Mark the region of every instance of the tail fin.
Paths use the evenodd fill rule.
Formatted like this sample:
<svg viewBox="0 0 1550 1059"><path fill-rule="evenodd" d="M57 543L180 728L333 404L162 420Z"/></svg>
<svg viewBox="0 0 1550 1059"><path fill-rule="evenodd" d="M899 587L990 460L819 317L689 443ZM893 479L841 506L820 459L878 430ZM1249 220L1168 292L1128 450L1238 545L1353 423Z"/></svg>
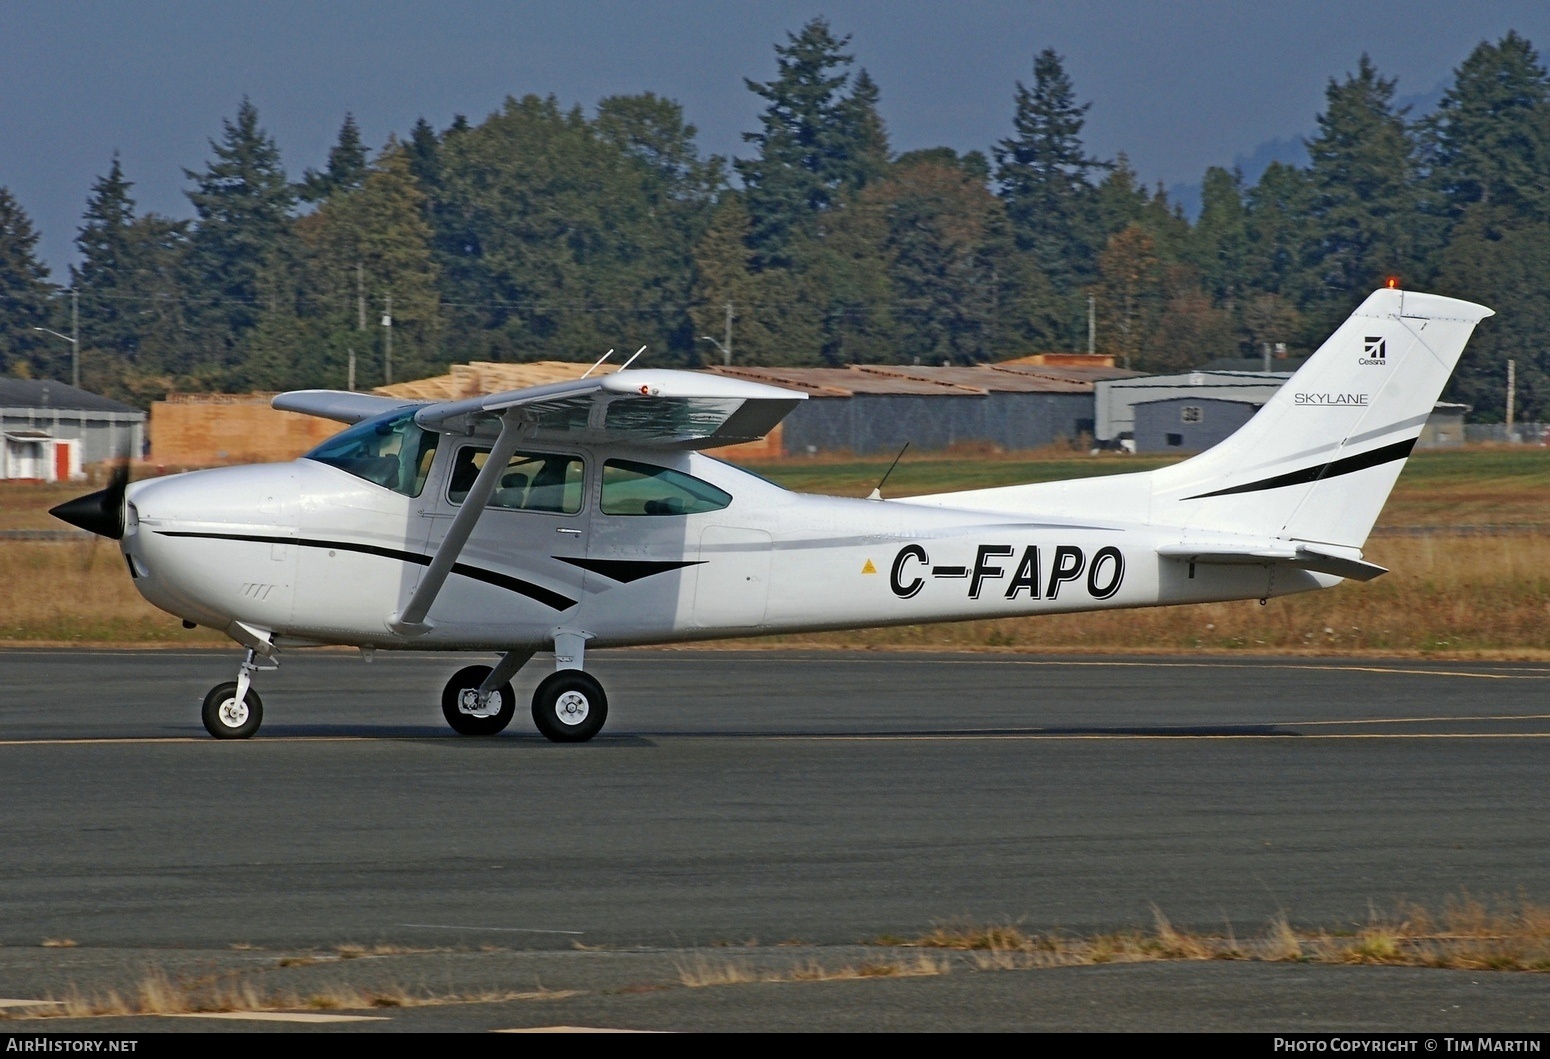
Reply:
<svg viewBox="0 0 1550 1059"><path fill-rule="evenodd" d="M1239 533L1361 547L1478 321L1494 313L1481 305L1434 295L1383 289L1374 292L1250 421L1219 445L1186 462L1152 473L1152 521L1197 530Z"/></svg>

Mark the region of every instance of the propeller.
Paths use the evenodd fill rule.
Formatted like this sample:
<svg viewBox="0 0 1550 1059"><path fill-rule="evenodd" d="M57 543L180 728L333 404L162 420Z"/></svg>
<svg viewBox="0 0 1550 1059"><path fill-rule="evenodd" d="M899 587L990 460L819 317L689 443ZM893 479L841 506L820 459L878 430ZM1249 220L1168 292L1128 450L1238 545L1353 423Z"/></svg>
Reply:
<svg viewBox="0 0 1550 1059"><path fill-rule="evenodd" d="M119 541L123 536L125 525L125 495L129 477L128 460L116 462L106 488L65 502L50 509L49 514L72 525L103 537Z"/></svg>

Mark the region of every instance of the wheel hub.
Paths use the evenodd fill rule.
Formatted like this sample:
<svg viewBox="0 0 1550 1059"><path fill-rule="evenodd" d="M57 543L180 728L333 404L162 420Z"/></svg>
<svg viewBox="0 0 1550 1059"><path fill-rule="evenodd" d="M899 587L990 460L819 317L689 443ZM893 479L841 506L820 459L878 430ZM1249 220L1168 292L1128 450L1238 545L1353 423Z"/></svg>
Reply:
<svg viewBox="0 0 1550 1059"><path fill-rule="evenodd" d="M585 721L590 711L590 704L585 694L575 690L563 692L555 702L555 712L559 721L569 726L579 725Z"/></svg>
<svg viewBox="0 0 1550 1059"><path fill-rule="evenodd" d="M231 728L241 727L249 719L250 711L245 701L239 701L234 697L223 702L218 711L218 715L222 723Z"/></svg>
<svg viewBox="0 0 1550 1059"><path fill-rule="evenodd" d="M494 716L500 712L502 705L502 697L500 692L492 692L487 699L483 707L479 706L477 689L464 689L459 696L459 712L477 718L486 718Z"/></svg>

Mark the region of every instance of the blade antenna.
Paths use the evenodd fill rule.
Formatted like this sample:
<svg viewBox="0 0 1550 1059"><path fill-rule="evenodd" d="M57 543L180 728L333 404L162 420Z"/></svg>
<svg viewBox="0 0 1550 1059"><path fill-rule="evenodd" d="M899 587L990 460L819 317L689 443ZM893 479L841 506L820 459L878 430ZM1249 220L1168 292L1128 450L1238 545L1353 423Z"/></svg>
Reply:
<svg viewBox="0 0 1550 1059"><path fill-rule="evenodd" d="M645 352L648 347L644 344L617 370L622 371L627 369L641 354Z"/></svg>
<svg viewBox="0 0 1550 1059"><path fill-rule="evenodd" d="M579 378L584 379L589 376L611 356L615 349L611 348Z"/></svg>
<svg viewBox="0 0 1550 1059"><path fill-rule="evenodd" d="M878 500L883 500L881 489L891 475L893 471L908 448L910 444L907 440L886 472L872 492L868 495L867 499Z"/></svg>

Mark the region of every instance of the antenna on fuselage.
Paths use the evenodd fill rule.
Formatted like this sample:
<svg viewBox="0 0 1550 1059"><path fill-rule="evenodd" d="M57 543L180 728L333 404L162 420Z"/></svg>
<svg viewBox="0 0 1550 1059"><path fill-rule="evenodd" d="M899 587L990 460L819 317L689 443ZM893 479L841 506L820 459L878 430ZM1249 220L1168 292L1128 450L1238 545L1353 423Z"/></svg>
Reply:
<svg viewBox="0 0 1550 1059"><path fill-rule="evenodd" d="M883 500L881 490L882 488L902 457L904 453L908 448L910 443L907 440L904 445L896 456L894 460L878 484L866 498L870 500Z"/></svg>
<svg viewBox="0 0 1550 1059"><path fill-rule="evenodd" d="M648 347L644 344L617 370L621 371L626 370L641 354L645 352Z"/></svg>
<svg viewBox="0 0 1550 1059"><path fill-rule="evenodd" d="M584 379L604 363L612 354L615 350L611 348L579 378Z"/></svg>

